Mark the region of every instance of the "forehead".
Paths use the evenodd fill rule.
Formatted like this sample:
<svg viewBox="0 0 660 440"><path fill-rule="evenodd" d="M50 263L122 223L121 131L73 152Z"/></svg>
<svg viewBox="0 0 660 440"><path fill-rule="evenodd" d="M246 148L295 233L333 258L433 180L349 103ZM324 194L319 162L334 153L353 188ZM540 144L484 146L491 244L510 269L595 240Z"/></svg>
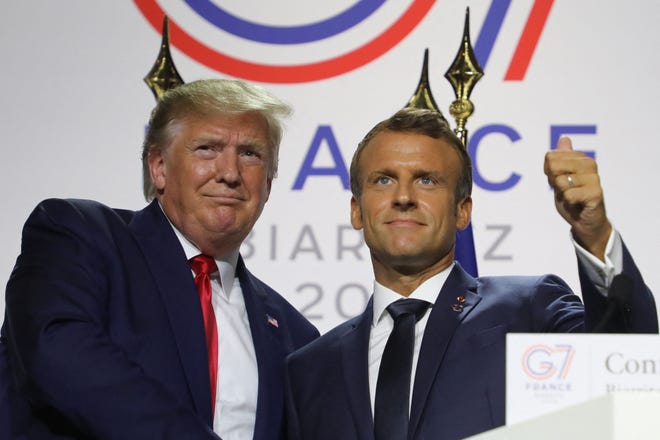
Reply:
<svg viewBox="0 0 660 440"><path fill-rule="evenodd" d="M383 131L375 136L364 149L360 162L361 171L366 171L384 168L411 167L442 171L458 170L460 166L460 158L453 146L443 139L436 139L422 134L411 132L405 132Z"/></svg>
<svg viewBox="0 0 660 440"><path fill-rule="evenodd" d="M223 113L211 115L188 115L174 121L171 126L171 134L180 139L182 137L189 141L197 138L210 140L227 141L233 139L243 142L266 144L268 136L268 126L264 117L256 112L247 112L243 113Z"/></svg>

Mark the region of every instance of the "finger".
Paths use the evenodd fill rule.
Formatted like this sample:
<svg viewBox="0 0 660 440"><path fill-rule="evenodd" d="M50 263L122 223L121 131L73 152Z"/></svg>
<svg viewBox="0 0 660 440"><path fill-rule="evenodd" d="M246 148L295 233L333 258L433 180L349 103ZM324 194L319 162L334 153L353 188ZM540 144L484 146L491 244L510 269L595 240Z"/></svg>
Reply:
<svg viewBox="0 0 660 440"><path fill-rule="evenodd" d="M578 176L573 174L567 174L565 175L566 181L566 189L570 189L575 188L578 184L577 185Z"/></svg>
<svg viewBox="0 0 660 440"><path fill-rule="evenodd" d="M562 191L561 198L566 205L567 208L571 206L591 207L592 208L599 206L603 204L603 197L602 188L598 185L594 185L593 182L586 182L583 178L578 186Z"/></svg>
<svg viewBox="0 0 660 440"><path fill-rule="evenodd" d="M560 174L568 171L560 170L562 162L564 162L567 155L569 160L571 159L572 155L578 153L573 150L571 138L564 135L559 138L555 149L552 149L546 153L544 160L544 173L549 176L552 174Z"/></svg>
<svg viewBox="0 0 660 440"><path fill-rule="evenodd" d="M548 182L551 187L560 195L570 190L576 189L579 185L580 179L577 175L569 174L561 174L563 175L556 176L552 179L548 178Z"/></svg>
<svg viewBox="0 0 660 440"><path fill-rule="evenodd" d="M595 174L569 174L556 177L557 187L562 193L571 193L573 197L579 198L585 201L594 197L602 197L602 191L599 176Z"/></svg>
<svg viewBox="0 0 660 440"><path fill-rule="evenodd" d="M566 174L577 174L581 175L590 174L598 174L597 164L595 160L581 152L573 150L566 150L562 151L554 151L546 153L546 159L544 165L544 171L547 176L552 177L557 177Z"/></svg>
<svg viewBox="0 0 660 440"><path fill-rule="evenodd" d="M560 151L569 151L573 150L572 141L570 137L566 136L561 136L558 141L556 149Z"/></svg>
<svg viewBox="0 0 660 440"><path fill-rule="evenodd" d="M569 174L563 174L559 175L547 175L548 184L554 191L557 196L561 196L565 192L574 188L576 184L576 182L573 176Z"/></svg>

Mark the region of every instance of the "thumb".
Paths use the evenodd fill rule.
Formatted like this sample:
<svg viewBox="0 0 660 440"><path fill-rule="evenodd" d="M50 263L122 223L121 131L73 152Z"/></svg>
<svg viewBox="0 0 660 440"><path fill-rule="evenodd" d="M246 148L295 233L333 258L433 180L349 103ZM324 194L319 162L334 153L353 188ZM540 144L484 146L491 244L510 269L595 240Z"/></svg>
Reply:
<svg viewBox="0 0 660 440"><path fill-rule="evenodd" d="M573 150L572 142L570 137L566 136L561 136L558 141L557 144L557 148L555 148L559 151L569 151Z"/></svg>

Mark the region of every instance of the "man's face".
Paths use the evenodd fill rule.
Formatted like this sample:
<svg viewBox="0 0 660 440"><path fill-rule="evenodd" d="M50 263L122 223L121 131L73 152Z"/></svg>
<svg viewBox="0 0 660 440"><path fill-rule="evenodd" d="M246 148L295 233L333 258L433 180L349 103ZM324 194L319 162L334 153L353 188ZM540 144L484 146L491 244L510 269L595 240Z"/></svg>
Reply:
<svg viewBox="0 0 660 440"><path fill-rule="evenodd" d="M263 118L255 112L233 115L219 115L202 118L190 118L177 122L173 129L170 145L162 151L155 150L150 153L148 161L153 182L158 192L158 198L169 219L182 233L205 253L218 256L237 248L248 234L261 213L270 193L271 180L267 177L272 151L267 142L267 125Z"/></svg>
<svg viewBox="0 0 660 440"><path fill-rule="evenodd" d="M385 131L376 135L363 150L359 163L359 174L363 192L357 201L354 197L351 202L351 220L354 228L364 230L364 236L371 253L375 272L382 268L393 269L401 273L415 274L425 270L442 269L453 261L455 234L456 230L465 228L469 222L471 210L471 201L469 197L456 204L455 191L461 169L459 155L446 141L415 133Z"/></svg>

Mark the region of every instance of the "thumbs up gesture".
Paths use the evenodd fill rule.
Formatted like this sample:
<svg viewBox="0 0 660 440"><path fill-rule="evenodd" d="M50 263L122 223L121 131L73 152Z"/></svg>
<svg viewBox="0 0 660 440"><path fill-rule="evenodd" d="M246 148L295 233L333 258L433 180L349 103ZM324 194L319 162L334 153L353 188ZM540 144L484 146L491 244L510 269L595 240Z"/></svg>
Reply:
<svg viewBox="0 0 660 440"><path fill-rule="evenodd" d="M604 198L597 167L595 160L581 152L573 150L572 142L569 137L563 136L558 141L557 150L546 152L544 164L544 170L550 185L554 191L556 208L559 213L571 226L571 231L576 241L584 248L603 262L605 257L605 250L612 228L605 211Z"/></svg>

